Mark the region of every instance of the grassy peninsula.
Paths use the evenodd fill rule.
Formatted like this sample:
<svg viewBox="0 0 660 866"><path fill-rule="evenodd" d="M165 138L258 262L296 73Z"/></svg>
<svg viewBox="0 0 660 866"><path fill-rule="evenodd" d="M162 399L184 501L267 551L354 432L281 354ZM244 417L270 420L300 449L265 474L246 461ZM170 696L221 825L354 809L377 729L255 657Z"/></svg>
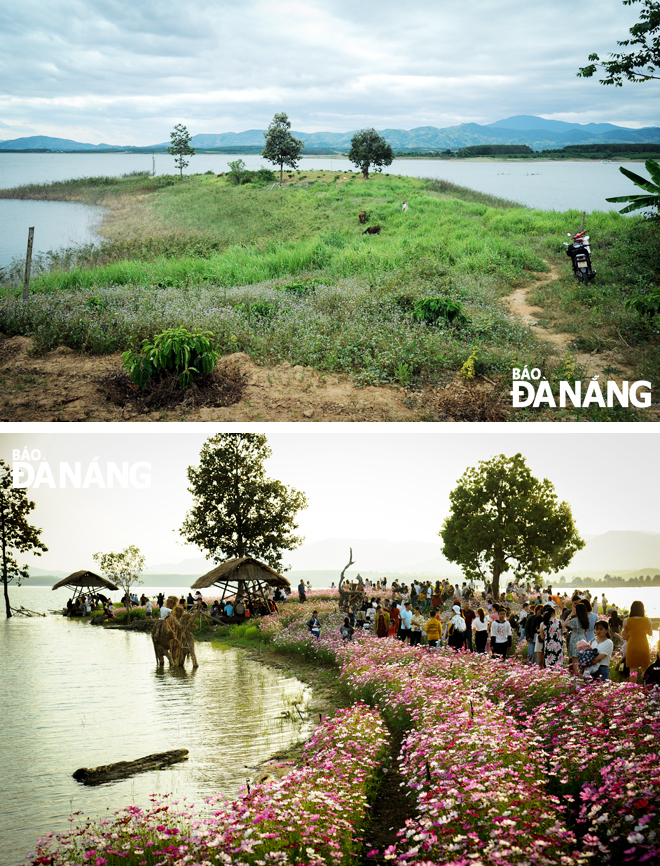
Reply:
<svg viewBox="0 0 660 866"><path fill-rule="evenodd" d="M83 352L108 353L139 347L141 341L175 325L212 331L219 352L245 351L259 364L297 363L322 371L350 374L358 383L415 385L440 382L464 369L492 379L510 380L512 367L532 366L559 377L574 363L509 311L504 299L517 288L531 286L530 300L540 305L539 324L575 335L569 351L617 350L635 377L658 381L660 355L657 324L625 306L625 300L658 284L660 277L660 234L658 223L603 212L587 215L598 278L587 287L576 284L561 241L580 226L581 214L538 211L441 181L375 174L367 181L352 172L302 171L286 173L283 187L265 181L236 185L227 176L195 175L186 177L137 175L81 179L0 191L0 197L76 201L109 207L102 231L107 240L100 246L54 252L37 263L28 303L21 302L18 266L0 287L0 331L8 335L32 335L37 352L64 346ZM416 301L440 297L460 304L461 316L431 324L416 315ZM368 225L381 225L380 235L362 235ZM358 212L366 211L366 226L359 223Z"/></svg>

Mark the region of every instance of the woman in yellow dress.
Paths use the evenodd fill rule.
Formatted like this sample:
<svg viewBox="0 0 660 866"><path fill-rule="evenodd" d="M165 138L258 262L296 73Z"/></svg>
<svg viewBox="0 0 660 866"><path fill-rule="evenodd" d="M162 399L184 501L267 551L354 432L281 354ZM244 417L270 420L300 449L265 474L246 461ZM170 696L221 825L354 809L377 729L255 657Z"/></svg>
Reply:
<svg viewBox="0 0 660 866"><path fill-rule="evenodd" d="M641 670L637 682L641 682L641 676L650 664L650 651L647 636L652 636L652 628L650 620L646 617L643 602L639 601L634 601L631 606L630 613L624 622L622 638L627 642L625 663L630 672L636 669Z"/></svg>

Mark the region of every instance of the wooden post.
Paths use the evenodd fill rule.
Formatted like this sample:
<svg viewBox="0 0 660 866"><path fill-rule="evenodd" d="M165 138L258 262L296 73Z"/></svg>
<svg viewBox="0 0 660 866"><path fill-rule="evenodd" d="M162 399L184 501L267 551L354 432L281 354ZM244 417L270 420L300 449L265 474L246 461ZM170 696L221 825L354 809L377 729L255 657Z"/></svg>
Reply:
<svg viewBox="0 0 660 866"><path fill-rule="evenodd" d="M31 265L34 235L34 227L29 227L28 240L26 258L24 280L22 298L23 300L27 300L29 296L29 288Z"/></svg>
<svg viewBox="0 0 660 866"><path fill-rule="evenodd" d="M584 231L585 225L585 213L583 210L582 215L582 223L581 227L582 231Z"/></svg>

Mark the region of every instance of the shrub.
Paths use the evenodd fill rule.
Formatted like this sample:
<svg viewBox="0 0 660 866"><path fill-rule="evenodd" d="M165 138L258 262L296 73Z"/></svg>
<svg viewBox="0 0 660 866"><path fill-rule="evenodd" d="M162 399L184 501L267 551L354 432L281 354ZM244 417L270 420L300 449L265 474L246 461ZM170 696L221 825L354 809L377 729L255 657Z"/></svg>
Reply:
<svg viewBox="0 0 660 866"><path fill-rule="evenodd" d="M459 302L448 298L438 297L432 298L425 298L415 301L413 309L413 318L418 321L423 321L429 324L436 324L441 318L451 323L455 321L461 323L466 321L465 317L462 312L462 306Z"/></svg>
<svg viewBox="0 0 660 866"><path fill-rule="evenodd" d="M179 374L179 384L182 389L190 387L196 374L209 373L215 368L219 356L213 348L212 333L200 331L191 332L182 327L168 329L155 336L152 343L147 340L143 341L141 353L137 354L130 350L122 354L123 365L128 371L133 384L143 389L153 377L159 377L167 373Z"/></svg>

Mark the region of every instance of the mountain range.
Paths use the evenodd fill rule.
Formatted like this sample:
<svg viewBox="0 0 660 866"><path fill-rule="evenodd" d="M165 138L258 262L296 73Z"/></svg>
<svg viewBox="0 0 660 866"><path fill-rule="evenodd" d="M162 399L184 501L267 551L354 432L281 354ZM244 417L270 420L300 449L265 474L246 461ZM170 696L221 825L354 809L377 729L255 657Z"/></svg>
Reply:
<svg viewBox="0 0 660 866"><path fill-rule="evenodd" d="M418 127L411 130L395 129L377 130L395 150L440 150L487 144L527 144L535 150L550 149L579 144L660 143L660 127L655 126L638 129L627 128L608 123L571 123L527 115L519 115L485 125L470 123L444 128L430 126ZM0 150L45 150L61 152L90 151L103 151L162 150L168 147L169 142L136 147L86 143L46 136L32 136L0 142ZM261 147L264 143L264 130L253 129L242 132L204 133L194 135L191 142L194 147L202 149L220 148ZM294 136L304 141L309 149L328 148L341 152L348 150L355 130L343 133L292 131Z"/></svg>
<svg viewBox="0 0 660 866"><path fill-rule="evenodd" d="M393 541L378 539L347 539L328 539L304 545L286 556L285 560L293 569L286 574L291 580L310 577L319 586L329 585L331 581L337 582L342 569L349 562L349 547L353 552L354 564L347 573L354 576L359 572L364 576L432 575L439 577L457 578L461 573L460 568L447 560L440 552L441 542ZM586 547L575 555L569 567L563 574L567 576L592 576L609 574L627 577L641 571L652 574L660 573L660 533L628 531L611 531L602 534L585 536ZM201 556L174 563L160 563L146 569L144 575L146 585L187 585L214 567L214 563ZM29 568L35 583L51 584L66 576L68 572ZM81 563L71 562L71 571L81 568Z"/></svg>

